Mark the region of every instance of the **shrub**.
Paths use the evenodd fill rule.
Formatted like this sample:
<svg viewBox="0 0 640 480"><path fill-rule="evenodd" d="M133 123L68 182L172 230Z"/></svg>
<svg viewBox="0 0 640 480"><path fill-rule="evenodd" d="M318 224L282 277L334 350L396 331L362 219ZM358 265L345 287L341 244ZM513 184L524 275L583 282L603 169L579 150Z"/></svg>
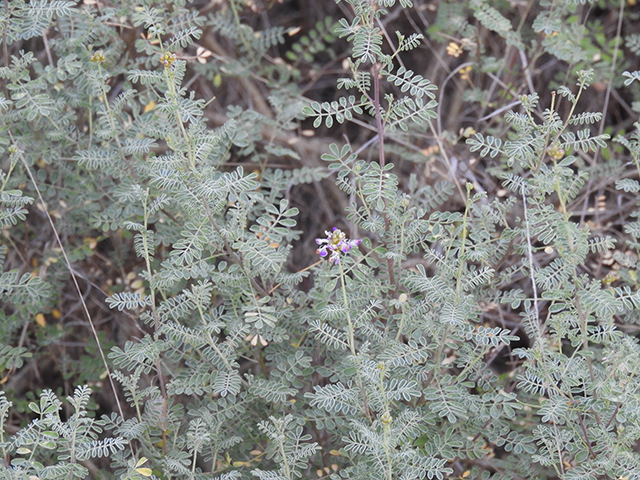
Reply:
<svg viewBox="0 0 640 480"><path fill-rule="evenodd" d="M204 5L157 1L130 3L44 1L4 3L0 25L4 40L1 148L3 163L0 218L7 243L0 251L3 307L1 349L5 392L0 397L2 478L144 478L377 479L640 478L638 394L640 347L634 334L640 300L636 272L640 232L635 221L640 168L640 124L632 134L607 122L609 97L619 83L632 95L639 72L618 72L636 60L630 55L621 60L621 31L634 14L619 12L616 38L606 38L604 23L595 14L589 29L580 2L547 2L516 26L516 10L480 1L413 5L410 0L347 0L336 23L327 14L300 35L294 25L264 26L287 6L235 0ZM412 66L427 49L470 60L429 74ZM28 365L37 370L49 357L58 364L61 380L40 378L38 398L23 385ZM605 188L623 229L580 206ZM308 91L320 72L342 66L334 98ZM583 103L593 90L603 92L604 108L586 109ZM394 17L406 29L434 20L424 31L390 33ZM446 94L448 82L468 82L465 94ZM82 313L82 333L73 330L73 302ZM550 77L539 64L544 58L557 68ZM637 54L635 36L629 35L626 48ZM460 119L463 102L474 122ZM348 57L338 53L343 41L349 45ZM325 143L339 125L343 135ZM91 288L106 294L94 302Z"/></svg>

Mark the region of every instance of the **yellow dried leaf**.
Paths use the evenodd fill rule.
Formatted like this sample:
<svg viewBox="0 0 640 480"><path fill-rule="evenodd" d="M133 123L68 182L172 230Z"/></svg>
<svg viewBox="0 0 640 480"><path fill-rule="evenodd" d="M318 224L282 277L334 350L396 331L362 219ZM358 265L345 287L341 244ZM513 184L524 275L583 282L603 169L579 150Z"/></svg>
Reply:
<svg viewBox="0 0 640 480"><path fill-rule="evenodd" d="M50 266L50 265L58 262L58 259L53 257L50 257L45 260L45 264L46 266Z"/></svg>
<svg viewBox="0 0 640 480"><path fill-rule="evenodd" d="M463 52L462 48L456 43L454 42L450 42L446 49L447 54L456 58L460 56Z"/></svg>
<svg viewBox="0 0 640 480"><path fill-rule="evenodd" d="M464 138L468 138L470 137L476 133L475 129L472 127L467 127L462 131L462 135Z"/></svg>

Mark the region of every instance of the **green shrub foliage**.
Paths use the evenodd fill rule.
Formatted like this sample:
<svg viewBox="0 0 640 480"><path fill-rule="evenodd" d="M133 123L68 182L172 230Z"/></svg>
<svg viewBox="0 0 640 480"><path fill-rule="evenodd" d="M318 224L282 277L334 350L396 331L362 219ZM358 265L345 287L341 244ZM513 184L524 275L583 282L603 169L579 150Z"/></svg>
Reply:
<svg viewBox="0 0 640 480"><path fill-rule="evenodd" d="M615 37L582 1L536 1L532 9L485 1L338 0L334 17L315 18L305 31L265 19L283 2L150 0L138 2L6 0L0 3L3 64L0 68L0 223L4 234L0 248L0 371L7 388L0 395L0 479L116 478L121 479L401 480L422 479L640 479L640 346L637 339L640 238L639 210L640 127L606 128L606 104L586 112L591 93L619 89L636 96L640 72L628 70L639 52L637 33L622 37L621 26L638 18L621 7ZM76 319L86 330L81 360L60 356L66 391L34 386L35 393L21 390L18 377L61 345L72 327L56 320L72 301ZM600 188L627 202L621 230L586 221L583 208ZM129 276L129 285L91 279L84 267L100 256ZM468 84L459 99L475 111L473 123L448 117L463 114L446 93L448 86ZM450 71L443 76L415 61L429 52ZM543 84L543 62L555 62L562 71ZM337 87L335 97L323 97L312 89L319 82ZM589 266L605 256L615 262L617 270ZM321 199L333 200L323 215L310 213ZM295 193L316 191L312 207ZM98 316L120 326L102 332ZM88 292L96 288L107 293L92 304ZM316 224L330 210L335 224ZM390 30L397 20L414 31ZM96 251L98 241L110 244L105 253Z"/></svg>

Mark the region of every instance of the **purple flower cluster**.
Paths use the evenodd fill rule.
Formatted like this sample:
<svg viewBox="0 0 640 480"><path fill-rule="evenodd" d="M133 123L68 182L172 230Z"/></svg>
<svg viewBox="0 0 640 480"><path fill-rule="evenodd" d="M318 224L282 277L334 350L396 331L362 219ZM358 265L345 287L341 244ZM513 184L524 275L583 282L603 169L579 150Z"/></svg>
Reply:
<svg viewBox="0 0 640 480"><path fill-rule="evenodd" d="M345 233L334 227L332 232L325 231L327 238L316 238L316 242L319 246L316 252L322 257L334 262L334 264L338 264L341 251L344 254L348 253L351 248L356 246L362 243L360 239L351 240L347 238Z"/></svg>

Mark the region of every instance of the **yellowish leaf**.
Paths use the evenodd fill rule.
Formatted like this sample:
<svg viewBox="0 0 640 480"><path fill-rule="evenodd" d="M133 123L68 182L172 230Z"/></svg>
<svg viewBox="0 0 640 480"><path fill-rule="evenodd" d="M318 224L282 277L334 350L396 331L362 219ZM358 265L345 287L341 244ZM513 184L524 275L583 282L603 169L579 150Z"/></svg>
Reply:
<svg viewBox="0 0 640 480"><path fill-rule="evenodd" d="M446 49L448 55L458 58L463 52L462 48L456 43L454 42L450 42Z"/></svg>

